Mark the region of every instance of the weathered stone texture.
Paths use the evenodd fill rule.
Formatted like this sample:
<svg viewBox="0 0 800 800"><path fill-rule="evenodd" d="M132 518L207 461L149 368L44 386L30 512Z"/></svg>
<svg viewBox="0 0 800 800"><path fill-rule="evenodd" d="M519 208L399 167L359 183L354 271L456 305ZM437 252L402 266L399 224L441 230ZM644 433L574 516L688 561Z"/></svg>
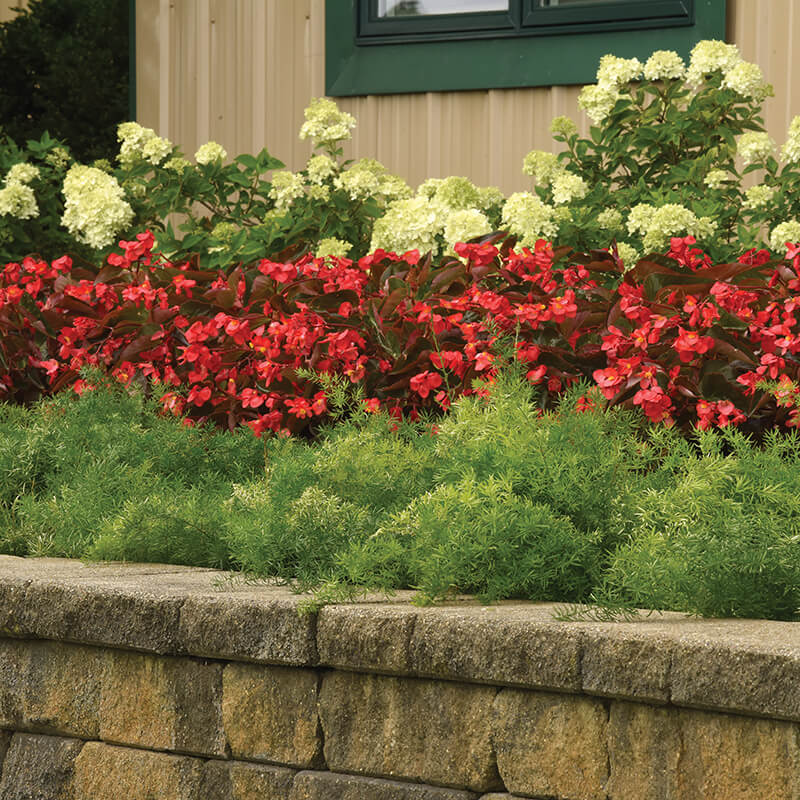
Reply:
<svg viewBox="0 0 800 800"><path fill-rule="evenodd" d="M104 680L100 710L100 738L108 742L195 754L224 756L226 752L221 712L222 694L222 665L185 658L163 657L129 652L111 651Z"/></svg>
<svg viewBox="0 0 800 800"><path fill-rule="evenodd" d="M13 734L12 730L0 730L0 777L2 774L2 765L6 754L10 745Z"/></svg>
<svg viewBox="0 0 800 800"><path fill-rule="evenodd" d="M252 590L248 593L224 591L214 596L189 596L181 609L180 618L180 640L186 652L215 658L256 661L266 663L299 666L313 666L317 661L315 634L316 618L312 615L300 615L297 610L297 599L286 591L266 586L261 593Z"/></svg>
<svg viewBox="0 0 800 800"><path fill-rule="evenodd" d="M0 785L0 800L73 800L72 788L74 763L84 745L78 740L50 736L23 734L14 734L3 764Z"/></svg>
<svg viewBox="0 0 800 800"><path fill-rule="evenodd" d="M678 714L683 746L678 767L676 798L701 797L705 800L776 800L780 798L794 800L800 796L800 728L794 723L741 717L732 715L685 710L681 709Z"/></svg>
<svg viewBox="0 0 800 800"><path fill-rule="evenodd" d="M494 703L494 742L500 774L509 792L527 795L563 798L570 800L606 800L606 783L608 779L607 730L607 713L601 702L587 698L523 690L505 689L500 692Z"/></svg>
<svg viewBox="0 0 800 800"><path fill-rule="evenodd" d="M320 698L320 713L324 734L326 763L330 769L376 776L394 777L483 791L501 787L490 740L490 720L492 701L498 691L494 688L410 678L397 678L335 671L324 675Z"/></svg>
<svg viewBox="0 0 800 800"><path fill-rule="evenodd" d="M245 664L228 664L224 669L222 710L225 733L233 758L262 760L300 767L322 766L322 742L317 707L319 678L316 672L307 669Z"/></svg>
<svg viewBox="0 0 800 800"><path fill-rule="evenodd" d="M210 761L205 764L202 796L203 800L289 800L295 771L286 768L237 762Z"/></svg>
<svg viewBox="0 0 800 800"><path fill-rule="evenodd" d="M616 800L678 800L677 772L683 746L677 710L623 702L613 702L610 709L608 739L609 743L610 773L608 795Z"/></svg>
<svg viewBox="0 0 800 800"><path fill-rule="evenodd" d="M309 772L298 772L289 800L476 800L477 795L472 792L406 783L397 781L338 774L327 772Z"/></svg>
<svg viewBox="0 0 800 800"><path fill-rule="evenodd" d="M167 800L211 800L202 795L203 773L203 762L199 759L144 751L108 745L97 742L87 742L75 762L72 800Z"/></svg>
<svg viewBox="0 0 800 800"><path fill-rule="evenodd" d="M99 729L98 714L101 684L106 654L99 649L55 642L0 640L0 725L39 732L55 733L84 738L97 738Z"/></svg>

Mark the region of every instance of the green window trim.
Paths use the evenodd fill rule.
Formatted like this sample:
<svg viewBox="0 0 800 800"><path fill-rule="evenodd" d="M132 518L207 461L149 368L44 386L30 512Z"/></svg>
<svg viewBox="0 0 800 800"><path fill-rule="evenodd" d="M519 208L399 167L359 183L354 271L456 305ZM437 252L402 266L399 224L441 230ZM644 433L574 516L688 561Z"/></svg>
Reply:
<svg viewBox="0 0 800 800"><path fill-rule="evenodd" d="M671 49L687 59L692 46L702 39L725 39L726 0L694 0L692 22L660 18L616 21L612 32L602 26L602 20L567 23L561 21L549 27L545 36L541 28L522 34L496 30L436 31L434 40L424 40L425 33L420 31L401 37L396 30L376 42L365 43L360 31L363 9L360 0L326 0L326 93L332 97L436 91L479 90L593 83L600 56L610 53L623 57L644 59L656 49ZM531 9L531 0L514 0L514 6L538 13L543 9ZM498 12L484 15L496 19ZM601 11L584 7L582 11ZM425 20L412 20L418 25Z"/></svg>

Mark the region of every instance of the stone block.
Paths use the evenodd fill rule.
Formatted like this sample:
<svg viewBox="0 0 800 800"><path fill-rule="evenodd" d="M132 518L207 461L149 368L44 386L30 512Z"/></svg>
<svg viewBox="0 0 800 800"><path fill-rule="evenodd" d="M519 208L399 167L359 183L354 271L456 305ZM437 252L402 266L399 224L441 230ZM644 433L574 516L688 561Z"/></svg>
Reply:
<svg viewBox="0 0 800 800"><path fill-rule="evenodd" d="M223 692L222 711L225 734L233 757L251 760L261 760L299 767L322 766L322 741L317 707L319 678L315 671L299 668L233 663L225 666L223 677Z"/></svg>
<svg viewBox="0 0 800 800"><path fill-rule="evenodd" d="M580 663L581 631L572 626L552 619L552 606L529 604L504 604L482 606L472 601L455 605L424 609L407 606L366 604L325 607L320 611L317 635L320 663L338 668L423 677L439 677L473 682L581 691Z"/></svg>
<svg viewBox="0 0 800 800"><path fill-rule="evenodd" d="M240 762L208 761L205 766L202 798L206 800L289 800L295 771L286 768L255 764L248 764Z"/></svg>
<svg viewBox="0 0 800 800"><path fill-rule="evenodd" d="M193 659L158 656L131 652L111 651L103 684L100 708L100 738L107 742L194 754L224 756L226 751L221 712L222 698L222 665Z"/></svg>
<svg viewBox="0 0 800 800"><path fill-rule="evenodd" d="M171 800L210 800L202 794L203 774L203 761L194 758L170 755L108 745L98 742L87 742L75 762L72 800L154 800L163 798Z"/></svg>
<svg viewBox="0 0 800 800"><path fill-rule="evenodd" d="M83 746L83 741L58 737L17 733L13 737L3 763L0 785L0 800L73 800L72 789L74 764Z"/></svg>
<svg viewBox="0 0 800 800"><path fill-rule="evenodd" d="M678 711L673 708L654 708L648 705L613 701L610 708L608 734L610 775L607 787L608 795L615 800L679 800L678 768L683 748Z"/></svg>
<svg viewBox="0 0 800 800"><path fill-rule="evenodd" d="M250 588L247 592L235 587L230 590L223 589L214 595L195 595L187 598L181 609L180 618L180 640L185 651L195 655L232 660L247 660L281 665L312 666L317 662L315 634L316 618L311 614L301 616L297 611L298 599L287 590L268 586L259 590Z"/></svg>
<svg viewBox="0 0 800 800"><path fill-rule="evenodd" d="M331 770L358 773L380 777L399 777L424 783L434 783L479 791L501 788L490 740L491 704L498 690L493 688L422 679L389 677L334 671L324 675L320 697L320 713L324 735L326 763Z"/></svg>
<svg viewBox="0 0 800 800"><path fill-rule="evenodd" d="M607 712L601 701L588 698L523 690L503 689L494 701L493 738L499 771L506 788L513 794L553 797L565 800L607 800L606 785L608 779Z"/></svg>
<svg viewBox="0 0 800 800"><path fill-rule="evenodd" d="M289 800L475 800L478 796L471 792L388 780L324 772L305 771L297 774Z"/></svg>
<svg viewBox="0 0 800 800"><path fill-rule="evenodd" d="M800 797L800 730L796 723L680 709L678 713L682 744L677 770L675 798L697 797L706 800L771 800Z"/></svg>
<svg viewBox="0 0 800 800"><path fill-rule="evenodd" d="M0 640L0 725L44 733L54 733L83 738L97 738L99 730L98 715L101 683L106 657L99 649L55 642Z"/></svg>
<svg viewBox="0 0 800 800"><path fill-rule="evenodd" d="M0 776L2 776L2 765L10 745L13 734L12 730L0 730Z"/></svg>
<svg viewBox="0 0 800 800"><path fill-rule="evenodd" d="M581 664L583 692L589 694L631 699L662 704L670 701L670 669L674 643L664 636L631 635L625 627L604 625L585 630Z"/></svg>

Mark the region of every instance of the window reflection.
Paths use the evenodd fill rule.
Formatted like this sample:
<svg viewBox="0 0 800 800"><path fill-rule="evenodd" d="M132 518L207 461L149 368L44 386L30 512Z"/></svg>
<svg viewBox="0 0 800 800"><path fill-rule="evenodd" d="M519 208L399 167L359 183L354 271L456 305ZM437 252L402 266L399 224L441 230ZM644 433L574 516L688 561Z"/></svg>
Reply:
<svg viewBox="0 0 800 800"><path fill-rule="evenodd" d="M378 0L378 16L382 18L389 17L438 15L471 13L493 11L507 11L509 7L509 0Z"/></svg>

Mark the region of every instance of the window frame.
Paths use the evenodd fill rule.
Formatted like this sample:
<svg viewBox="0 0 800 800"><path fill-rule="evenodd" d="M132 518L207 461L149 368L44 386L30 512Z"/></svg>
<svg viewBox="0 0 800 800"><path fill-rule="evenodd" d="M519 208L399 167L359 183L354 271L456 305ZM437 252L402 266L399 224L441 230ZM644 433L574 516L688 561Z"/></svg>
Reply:
<svg viewBox="0 0 800 800"><path fill-rule="evenodd" d="M612 22L613 30L602 20L557 20L553 24L528 28L524 34L496 28L488 30L443 30L400 33L396 29L365 41L359 30L363 9L360 0L326 0L326 94L334 97L438 91L479 90L593 83L599 57L607 53L644 59L656 49L676 50L684 59L699 39L725 39L726 0L692 0L693 19L676 20L666 16ZM511 0L513 9L541 14L569 9L532 9L533 0ZM687 0L656 0L672 7ZM414 18L416 24L434 19L433 15L426 20ZM494 17L505 12L483 12ZM379 23L405 21L396 18ZM575 10L587 11L586 5Z"/></svg>

